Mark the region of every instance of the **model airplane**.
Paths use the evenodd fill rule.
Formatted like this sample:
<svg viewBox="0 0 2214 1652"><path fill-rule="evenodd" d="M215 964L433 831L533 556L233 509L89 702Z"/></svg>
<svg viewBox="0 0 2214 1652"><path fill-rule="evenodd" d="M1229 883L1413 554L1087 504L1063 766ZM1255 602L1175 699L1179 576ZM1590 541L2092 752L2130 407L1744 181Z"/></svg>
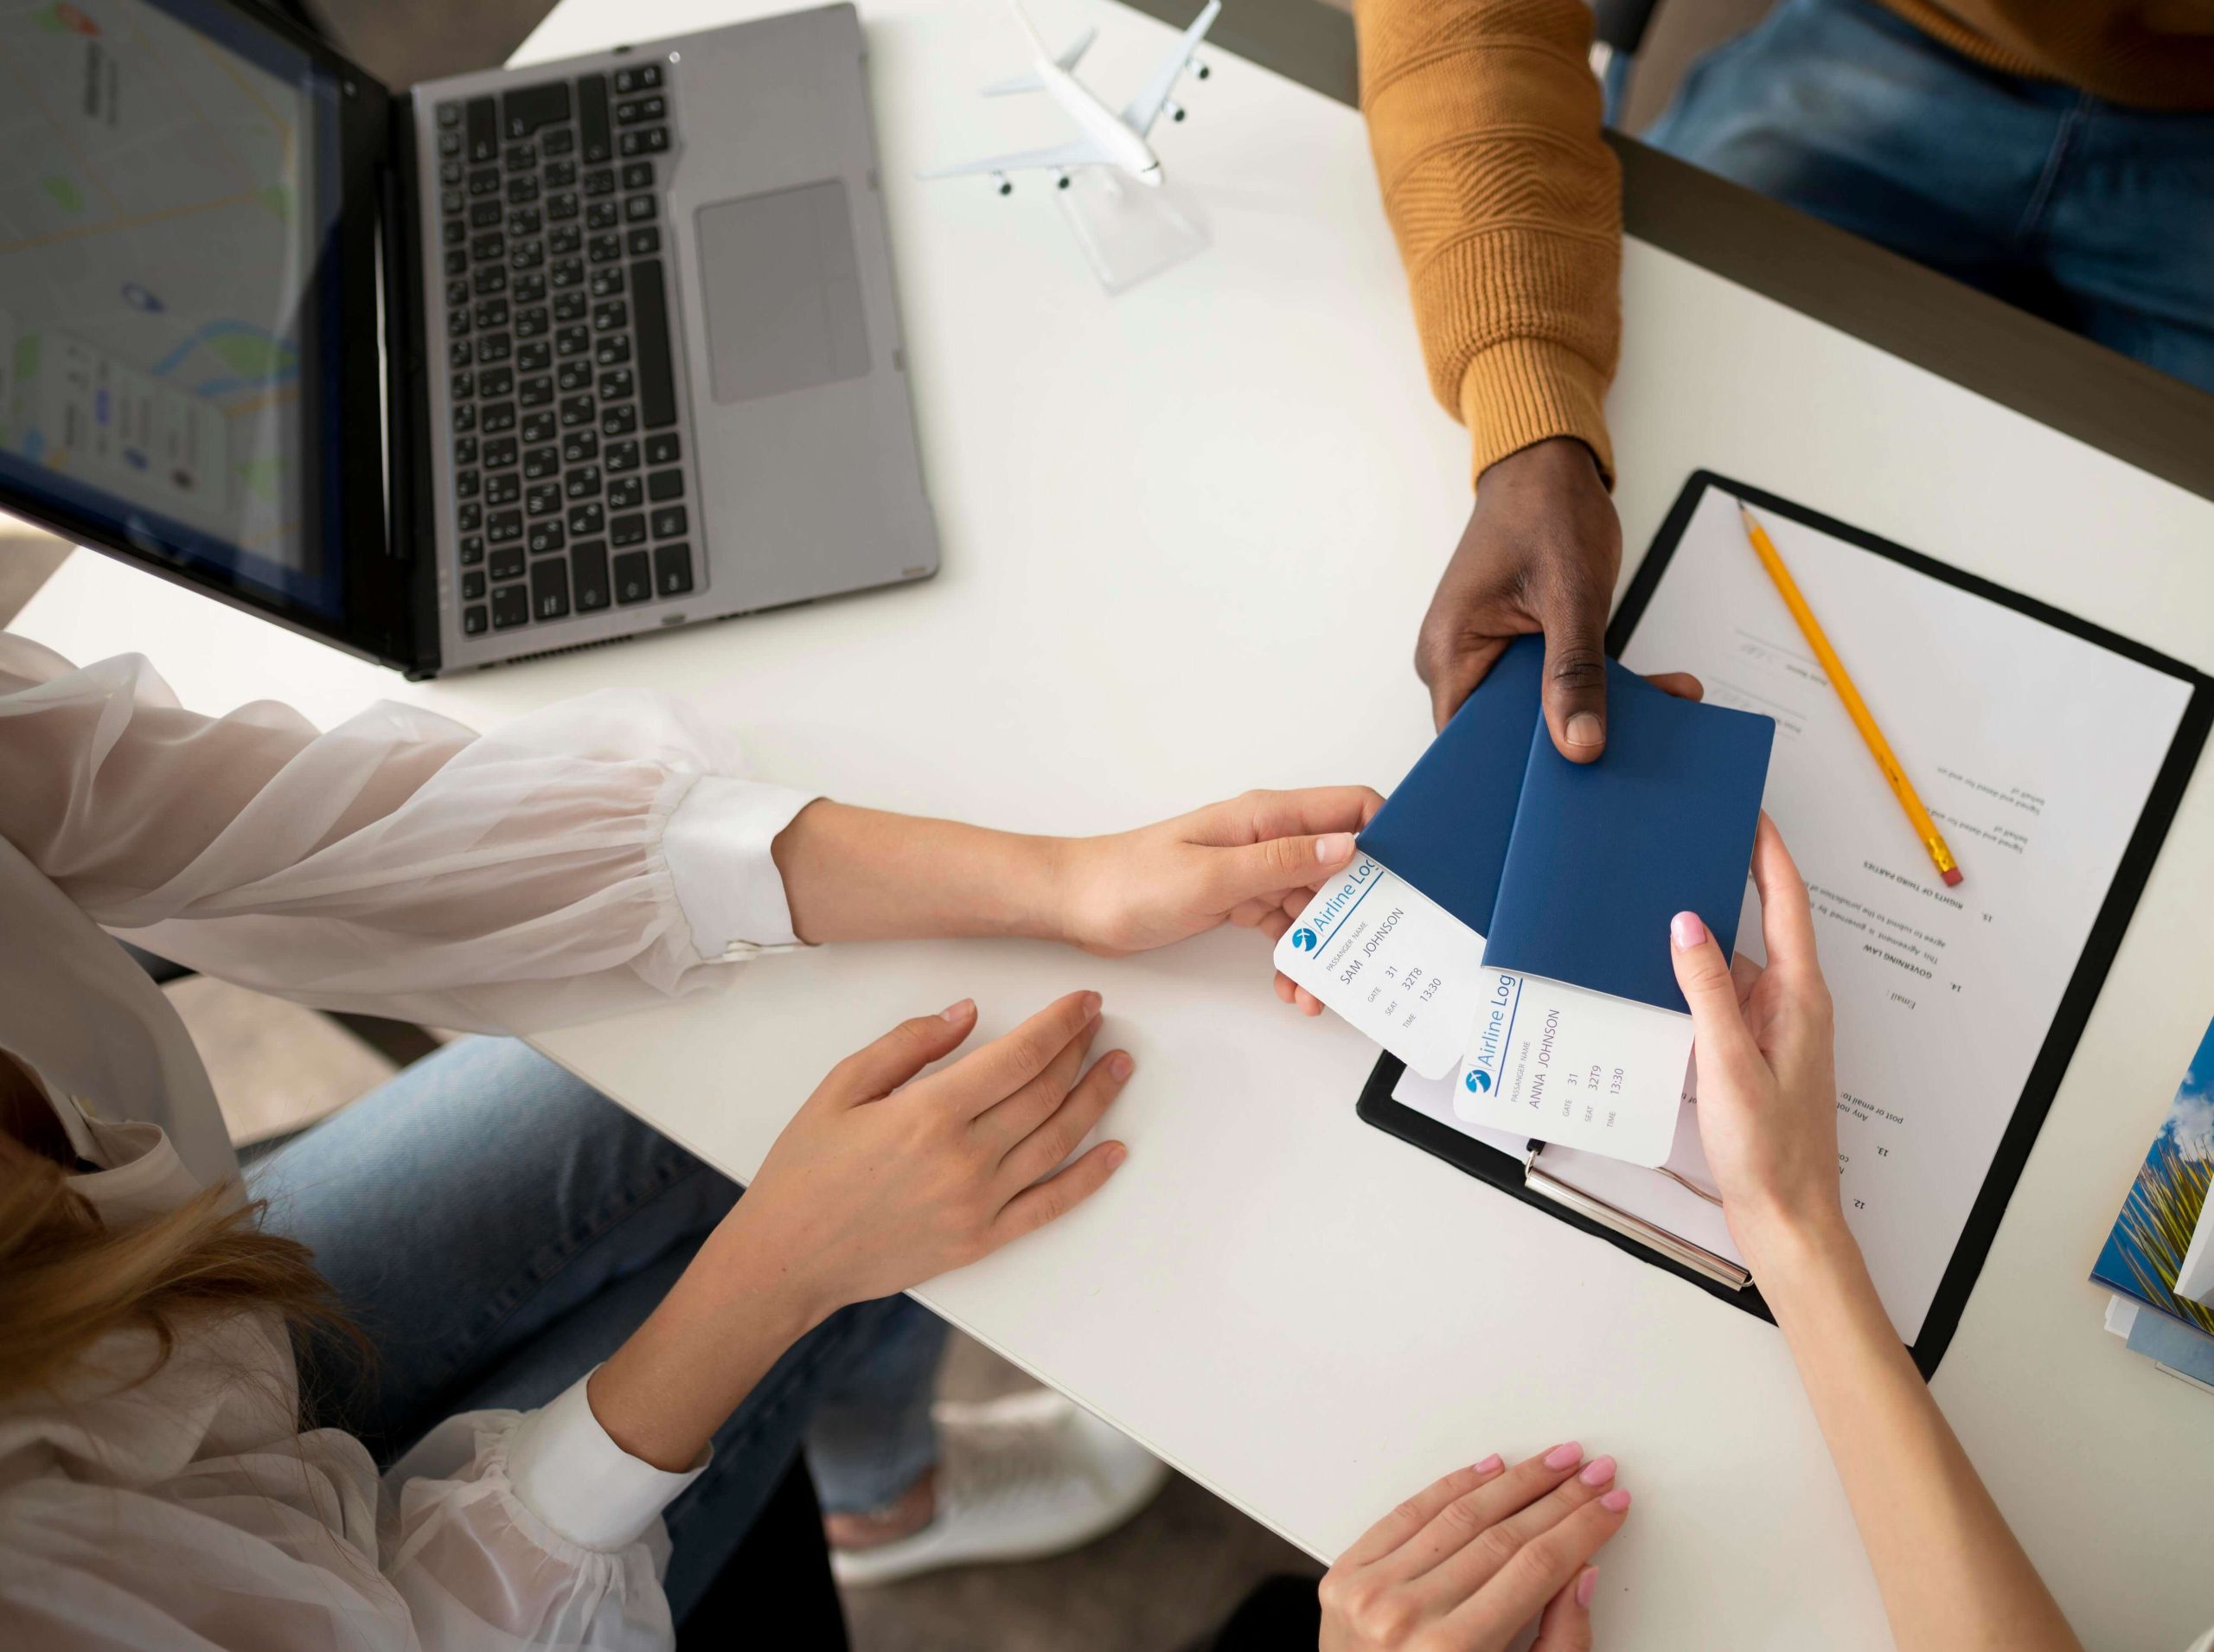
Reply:
<svg viewBox="0 0 2214 1652"><path fill-rule="evenodd" d="M1186 112L1169 96L1187 67L1203 80L1211 71L1193 56L1221 9L1220 0L1210 0L1129 103L1117 113L1074 77L1073 70L1097 34L1089 28L1058 56L1049 54L1019 0L1009 1L1035 57L1033 70L982 88L985 96L1043 91L1050 95L1069 116L1080 134L1074 141L1054 148L1009 153L921 172L924 179L989 174L1002 195L1012 194L1011 173L1039 170L1055 173L1059 188L1068 189L1074 169L1107 166L1145 186L1157 188L1163 182L1163 166L1146 140L1162 112L1181 122Z"/></svg>

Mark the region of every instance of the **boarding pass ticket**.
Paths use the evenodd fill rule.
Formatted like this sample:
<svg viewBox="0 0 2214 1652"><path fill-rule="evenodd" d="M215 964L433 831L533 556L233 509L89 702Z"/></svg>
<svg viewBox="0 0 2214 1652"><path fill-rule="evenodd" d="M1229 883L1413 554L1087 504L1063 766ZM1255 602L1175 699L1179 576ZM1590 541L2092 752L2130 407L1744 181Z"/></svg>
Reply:
<svg viewBox="0 0 2214 1652"><path fill-rule="evenodd" d="M1277 969L1424 1077L1437 1079L1454 1071L1464 1053L1482 978L1483 938L1368 855L1361 855L1334 881L1322 887L1277 944Z"/></svg>
<svg viewBox="0 0 2214 1652"><path fill-rule="evenodd" d="M1692 1028L1689 1015L1542 978L1492 970L1483 976L1478 1008L1454 1092L1456 1116L1469 1122L1653 1167L1670 1156L1692 1050Z"/></svg>
<svg viewBox="0 0 2214 1652"><path fill-rule="evenodd" d="M1456 1112L1468 1122L1654 1166L1669 1156L1692 1049L1692 1025L1686 1015L1483 966L1484 938L1365 854L1315 895L1278 943L1274 961L1283 973L1425 1079L1456 1074Z"/></svg>

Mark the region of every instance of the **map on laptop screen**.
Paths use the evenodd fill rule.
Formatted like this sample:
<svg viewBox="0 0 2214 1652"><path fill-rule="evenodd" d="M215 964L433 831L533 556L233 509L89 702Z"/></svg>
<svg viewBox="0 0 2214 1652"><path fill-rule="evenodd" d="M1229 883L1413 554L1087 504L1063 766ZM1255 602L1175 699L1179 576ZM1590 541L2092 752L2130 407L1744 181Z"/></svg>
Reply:
<svg viewBox="0 0 2214 1652"><path fill-rule="evenodd" d="M304 54L206 0L0 0L0 466L10 481L106 519L121 518L129 535L319 607L336 599L306 478L317 440L302 394L320 347L312 277L336 215L336 88Z"/></svg>

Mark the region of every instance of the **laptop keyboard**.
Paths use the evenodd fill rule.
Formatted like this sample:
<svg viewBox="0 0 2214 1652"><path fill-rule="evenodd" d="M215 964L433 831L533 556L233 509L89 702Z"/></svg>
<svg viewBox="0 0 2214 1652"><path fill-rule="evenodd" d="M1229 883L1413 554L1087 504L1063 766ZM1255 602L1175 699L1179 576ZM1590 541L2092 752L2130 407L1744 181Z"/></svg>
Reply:
<svg viewBox="0 0 2214 1652"><path fill-rule="evenodd" d="M449 358L454 489L463 632L471 637L690 593L694 577L669 331L657 173L670 146L669 100L659 63L438 105L438 202Z"/></svg>

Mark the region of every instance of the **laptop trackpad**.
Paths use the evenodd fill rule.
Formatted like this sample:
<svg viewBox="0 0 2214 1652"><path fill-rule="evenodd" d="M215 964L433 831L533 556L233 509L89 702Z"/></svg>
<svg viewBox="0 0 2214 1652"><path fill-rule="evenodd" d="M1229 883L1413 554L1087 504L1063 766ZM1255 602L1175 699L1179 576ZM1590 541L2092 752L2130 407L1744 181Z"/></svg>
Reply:
<svg viewBox="0 0 2214 1652"><path fill-rule="evenodd" d="M702 207L697 215L701 287L705 305L713 399L729 404L864 376L870 371L866 323L845 182L834 179Z"/></svg>

